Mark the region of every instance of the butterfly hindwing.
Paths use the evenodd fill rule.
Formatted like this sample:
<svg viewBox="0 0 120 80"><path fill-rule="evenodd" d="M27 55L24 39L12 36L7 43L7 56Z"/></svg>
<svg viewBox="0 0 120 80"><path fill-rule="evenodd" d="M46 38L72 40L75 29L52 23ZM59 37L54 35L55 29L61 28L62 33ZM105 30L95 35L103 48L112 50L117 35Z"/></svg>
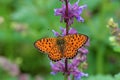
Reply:
<svg viewBox="0 0 120 80"><path fill-rule="evenodd" d="M56 61L57 61L61 60L62 56L63 56L60 51L60 50L57 45L55 46L54 46L50 52L50 54L48 56L51 60Z"/></svg>
<svg viewBox="0 0 120 80"><path fill-rule="evenodd" d="M81 47L87 42L88 38L86 35L80 34L70 34L72 35L68 35L64 37L65 41L66 41L65 48L64 57L67 58L72 58L77 55L77 52L80 47Z"/></svg>
<svg viewBox="0 0 120 80"><path fill-rule="evenodd" d="M56 38L45 38L41 39L35 42L35 47L41 51L41 52L46 53L47 53L50 59L54 61L57 61L61 59L62 55L60 52L60 51L57 45L56 44Z"/></svg>

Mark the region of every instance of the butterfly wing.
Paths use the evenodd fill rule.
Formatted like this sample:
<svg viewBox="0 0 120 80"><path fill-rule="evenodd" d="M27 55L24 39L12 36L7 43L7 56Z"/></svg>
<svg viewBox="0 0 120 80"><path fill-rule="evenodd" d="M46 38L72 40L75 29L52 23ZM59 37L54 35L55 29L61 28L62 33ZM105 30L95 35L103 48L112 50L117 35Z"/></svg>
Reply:
<svg viewBox="0 0 120 80"><path fill-rule="evenodd" d="M72 58L77 55L77 50L81 47L87 42L88 38L86 35L80 34L70 34L72 35L68 35L64 37L64 38L66 42L65 47L65 51L63 56L66 58Z"/></svg>
<svg viewBox="0 0 120 80"><path fill-rule="evenodd" d="M50 52L50 54L48 54L48 56L51 60L56 61L62 60L60 59L64 56L61 54L59 47L58 49L58 46L54 46Z"/></svg>
<svg viewBox="0 0 120 80"><path fill-rule="evenodd" d="M36 45L34 46L42 52L45 53L47 53L49 58L54 61L57 61L61 59L62 55L60 52L59 47L58 49L58 45L56 45L56 38L42 38L44 39L37 40L34 45Z"/></svg>

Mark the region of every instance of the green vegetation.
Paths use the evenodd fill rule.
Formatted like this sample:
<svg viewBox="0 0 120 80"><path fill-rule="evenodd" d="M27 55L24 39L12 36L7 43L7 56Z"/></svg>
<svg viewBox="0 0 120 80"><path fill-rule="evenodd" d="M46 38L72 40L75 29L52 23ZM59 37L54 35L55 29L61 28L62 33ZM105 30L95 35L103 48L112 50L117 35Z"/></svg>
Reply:
<svg viewBox="0 0 120 80"><path fill-rule="evenodd" d="M0 0L0 79L3 80L18 80L18 77L25 76L27 76L28 80L35 80L35 78L42 78L46 80L56 80L56 78L60 78L62 80L61 74L54 76L50 74L51 69L50 68L50 61L47 56L48 55L40 54L34 47L34 42L38 39L45 37L53 37L52 29L59 31L60 26L65 27L65 25L64 24L59 22L60 17L56 16L54 16L54 12L53 9L55 8L59 8L61 4L56 0ZM90 39L90 44L88 58L88 68L84 71L90 74L89 75L88 79L82 79L85 80L120 80L120 50L120 45L118 46L113 46L111 41L109 41L109 37L111 36L110 29L106 27L108 23L108 20L112 17L116 23L120 24L120 1L118 0L80 0L80 4L78 5L87 4L88 8L82 13L82 17L85 19L85 23L79 23L75 20L75 24L71 26L78 30L79 33L82 33L88 35ZM3 67L7 65L2 66L4 61L3 57L9 61L11 61L8 63L16 64L19 72L16 74L11 73L9 69ZM71 0L71 2L76 2L76 0Z"/></svg>

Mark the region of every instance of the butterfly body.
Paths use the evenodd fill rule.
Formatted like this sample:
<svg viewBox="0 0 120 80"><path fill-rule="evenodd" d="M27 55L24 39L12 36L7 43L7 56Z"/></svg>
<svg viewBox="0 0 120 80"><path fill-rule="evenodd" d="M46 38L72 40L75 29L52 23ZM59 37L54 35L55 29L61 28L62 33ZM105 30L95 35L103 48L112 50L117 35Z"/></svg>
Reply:
<svg viewBox="0 0 120 80"><path fill-rule="evenodd" d="M64 38L62 37L58 37L57 41L56 39L56 44L58 45L58 49L59 48L61 53L64 54L65 42Z"/></svg>
<svg viewBox="0 0 120 80"><path fill-rule="evenodd" d="M35 43L35 47L44 53L48 54L48 56L51 60L56 61L58 61L63 58L72 58L77 55L77 50L81 47L87 42L88 38L86 35L80 34L69 34L71 35L62 36L64 37L50 38L44 38L36 41Z"/></svg>

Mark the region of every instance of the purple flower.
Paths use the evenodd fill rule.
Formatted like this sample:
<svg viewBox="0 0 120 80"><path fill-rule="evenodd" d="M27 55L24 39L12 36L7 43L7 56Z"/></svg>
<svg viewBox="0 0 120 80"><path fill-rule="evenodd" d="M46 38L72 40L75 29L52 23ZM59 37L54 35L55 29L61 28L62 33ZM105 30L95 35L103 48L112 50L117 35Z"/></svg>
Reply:
<svg viewBox="0 0 120 80"><path fill-rule="evenodd" d="M70 80L70 75L73 75L75 78L75 80L80 80L81 78L81 77L85 76L86 77L89 75L84 73L80 71L79 72L78 66L82 63L86 61L86 56L88 52L88 50L84 47L89 46L89 39L88 42L82 47L78 49L78 54L74 59L73 57L73 61L72 59L68 64L68 70L69 71L65 72L65 65L64 60L59 60L61 61L55 62L56 63L50 62L50 63L52 70L51 74L55 75L56 73L61 72L65 73L69 75L68 80ZM63 34L59 35L61 34L57 32L53 30L52 30L55 36L61 36L65 36L66 34L66 29L61 27L60 29L62 33ZM76 34L77 32L74 28L70 28L69 32L67 33L72 34Z"/></svg>
<svg viewBox="0 0 120 80"><path fill-rule="evenodd" d="M18 65L9 61L8 59L2 56L0 56L0 67L6 71L12 76L17 76L21 73L20 72Z"/></svg>
<svg viewBox="0 0 120 80"><path fill-rule="evenodd" d="M61 16L61 20L59 21L64 22L62 21L68 19L69 21L69 25L73 24L74 18L76 18L78 22L84 22L84 19L80 16L82 12L87 6L88 5L84 5L80 6L78 5L79 1L79 0L74 4L72 6L69 2L68 5L68 16L67 18L65 13L66 7L65 3L64 5L63 3L62 8L60 8L54 9L54 14L57 16Z"/></svg>
<svg viewBox="0 0 120 80"><path fill-rule="evenodd" d="M19 76L19 80L30 80L29 76L30 75L25 73L20 75Z"/></svg>
<svg viewBox="0 0 120 80"><path fill-rule="evenodd" d="M65 69L64 63L62 61L58 61L58 63L57 61L54 65L51 61L50 63L52 70L51 74L55 75L56 73L60 72L64 72L64 67Z"/></svg>
<svg viewBox="0 0 120 80"><path fill-rule="evenodd" d="M56 73L61 72L65 73L69 75L72 75L76 78L74 79L79 79L84 76L88 76L88 74L86 74L78 70L78 68L79 60L78 59L74 60L73 59L72 63L69 63L68 66L68 72L67 73L63 71L65 71L65 65L63 61L60 61L53 64L51 61L50 63L52 70L51 74L55 75Z"/></svg>
<svg viewBox="0 0 120 80"><path fill-rule="evenodd" d="M78 49L78 51L84 54L87 54L88 53L88 49L84 48L86 47L82 47Z"/></svg>
<svg viewBox="0 0 120 80"><path fill-rule="evenodd" d="M62 33L62 34L59 33L54 30L51 31L53 32L55 36L65 36L66 34L66 29L61 27L60 28L60 29ZM70 34L76 34L77 32L78 31L73 28L70 28L69 32L67 33Z"/></svg>

